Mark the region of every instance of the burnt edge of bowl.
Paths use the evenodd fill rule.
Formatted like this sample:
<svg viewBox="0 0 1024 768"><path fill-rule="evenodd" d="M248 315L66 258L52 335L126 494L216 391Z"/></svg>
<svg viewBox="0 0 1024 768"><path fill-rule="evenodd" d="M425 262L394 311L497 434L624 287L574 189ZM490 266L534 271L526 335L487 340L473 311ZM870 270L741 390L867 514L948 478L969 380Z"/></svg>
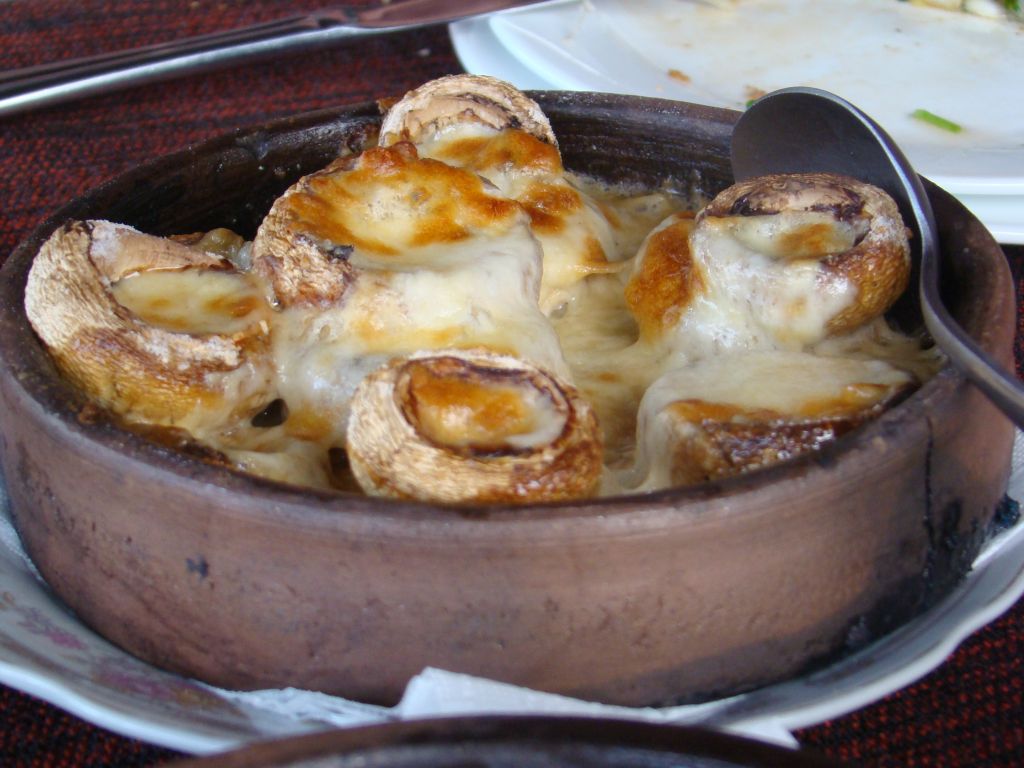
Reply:
<svg viewBox="0 0 1024 768"><path fill-rule="evenodd" d="M226 196L199 217L184 215L192 229L227 225L249 235L274 197L300 176L322 166L340 149L356 150L374 135L379 117L373 105L322 111L239 132L149 163L107 182L61 209L33 232L12 255L0 297L0 375L9 377L67 431L145 466L189 480L290 503L316 501L324 515L375 513L419 519L444 515L482 520L490 519L592 516L634 511L638 504L669 509L704 500L739 496L755 487L803 475L815 467L831 465L869 442L892 440L908 424L922 417L930 424L929 408L965 386L963 378L949 367L902 404L817 454L719 483L646 495L511 508L447 508L407 502L384 502L336 492L312 492L226 470L143 439L91 411L81 397L61 381L26 321L20 302L29 263L42 241L67 218L88 216L90 210L116 211L122 220L161 235L183 230L182 218L160 219L161 210L192 193L187 179L202 170L204 177L223 183L225 171L245 177L254 171L259 182L246 193L250 200L225 222L225 210L236 204ZM634 148L633 122L683 121L690 132L670 148L701 160L686 163L683 177L674 180L713 193L730 182L725 152L736 113L660 100L589 94L535 94L557 128L572 138L561 142L567 168L579 169L587 161L587 172L616 181L638 181L645 175L664 177L665 140L646 140L643 152L630 151L642 161L626 170L610 153L593 162L595 147L623 142ZM832 652L809 660L802 670L818 667L891 631L944 596L967 572L988 531L988 522L977 517L964 530L956 504L924 512L930 547L926 571L881 600L868 612L853 619ZM929 184L943 242L954 235L963 245L966 262L945 253L950 286L971 271L970 260L998 248L988 233L949 195ZM969 327L982 327L982 311L966 294L952 292L952 310ZM1005 360L1010 356L1006 334L998 329L979 341ZM698 700L737 690L706 690L674 701ZM167 183L154 190L154 176L169 175ZM578 133L564 129L578 124L588 129ZM275 158L288 156L292 163L274 164ZM1009 443L1003 457L1008 469Z"/></svg>

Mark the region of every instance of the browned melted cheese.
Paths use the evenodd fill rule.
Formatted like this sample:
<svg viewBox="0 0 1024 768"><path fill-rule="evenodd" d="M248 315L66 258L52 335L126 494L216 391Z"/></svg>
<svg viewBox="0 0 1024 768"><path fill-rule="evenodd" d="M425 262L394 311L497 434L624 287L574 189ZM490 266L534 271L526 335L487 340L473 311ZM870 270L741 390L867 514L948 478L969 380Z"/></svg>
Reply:
<svg viewBox="0 0 1024 768"><path fill-rule="evenodd" d="M507 450L517 443L521 446L540 432L547 433L560 418L549 398L528 386L528 382L513 379L466 375L466 371L440 371L434 366L415 364L408 367L406 393L412 418L418 425L421 435L440 445L456 448L470 448L481 453Z"/></svg>
<svg viewBox="0 0 1024 768"><path fill-rule="evenodd" d="M752 409L729 403L713 402L692 398L672 401L667 409L671 417L686 422L702 423L707 421L724 422L739 420L748 420L767 421L783 418L779 412L767 409Z"/></svg>
<svg viewBox="0 0 1024 768"><path fill-rule="evenodd" d="M366 150L352 170L344 173L326 173L311 177L303 195L293 195L291 209L295 218L295 228L335 245L348 246L379 256L399 255L409 249L464 240L479 232L519 215L518 207L512 202L486 193L478 176L429 158L420 159L412 144L400 143L391 147Z"/></svg>
<svg viewBox="0 0 1024 768"><path fill-rule="evenodd" d="M785 233L780 239L780 251L784 258L791 260L808 259L816 259L824 255L841 252L851 247L852 243L848 238L837 238L837 228L831 223L810 223L806 227Z"/></svg>
<svg viewBox="0 0 1024 768"><path fill-rule="evenodd" d="M691 254L689 240L693 225L692 214L678 214L664 226L653 232L647 242L646 256L625 288L626 303L638 323L641 335L648 339L663 335L667 329L678 322L680 314L704 288L703 277Z"/></svg>
<svg viewBox="0 0 1024 768"><path fill-rule="evenodd" d="M508 130L500 132L473 135L457 134L453 138L444 137L439 141L428 145L430 154L447 163L465 168L484 175L507 172L531 175L562 175L564 171L558 149L528 133L517 130Z"/></svg>
<svg viewBox="0 0 1024 768"><path fill-rule="evenodd" d="M614 232L599 205L585 192L569 183L556 148L523 131L510 129L498 132L475 125L455 126L424 141L419 145L421 153L465 168L485 178L499 189L506 197L519 203L529 215L533 231L544 249L544 271L541 287L540 307L548 314L564 302L572 286L591 275L614 272L621 268L621 255L616 246Z"/></svg>
<svg viewBox="0 0 1024 768"><path fill-rule="evenodd" d="M540 181L527 186L518 201L524 206L530 216L531 224L537 234L553 234L563 231L566 227L566 217L582 208L582 199L576 190L561 184ZM588 242L587 247L592 250L594 244Z"/></svg>
<svg viewBox="0 0 1024 768"><path fill-rule="evenodd" d="M787 421L839 419L852 417L881 402L892 394L894 387L876 383L864 382L846 383L834 382L835 390L822 395L806 395L787 410L776 410L769 408L752 408L736 403L691 399L674 400L667 408L672 417L682 421L697 423L706 422L766 423ZM823 388L827 390L831 382L827 382ZM755 386L764 386L764 382L760 382Z"/></svg>
<svg viewBox="0 0 1024 768"><path fill-rule="evenodd" d="M155 270L136 273L113 284L111 289L116 301L148 324L173 331L194 334L236 334L259 322L267 323L270 319L270 309L265 299L262 287L247 275L238 272L197 269L173 270Z"/></svg>

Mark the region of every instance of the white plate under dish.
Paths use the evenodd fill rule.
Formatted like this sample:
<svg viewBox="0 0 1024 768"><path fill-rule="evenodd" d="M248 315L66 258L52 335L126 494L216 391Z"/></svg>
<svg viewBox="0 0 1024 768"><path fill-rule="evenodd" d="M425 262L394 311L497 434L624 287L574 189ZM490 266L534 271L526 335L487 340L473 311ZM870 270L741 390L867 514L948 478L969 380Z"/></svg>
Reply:
<svg viewBox="0 0 1024 768"><path fill-rule="evenodd" d="M709 725L767 741L795 745L791 732L858 709L915 681L941 664L968 635L1005 612L1024 594L1024 522L1018 522L988 543L959 587L926 613L866 649L820 671L745 694L704 704L660 709L610 707L429 668L411 681L400 704L392 708L372 706L296 689L236 693L217 689L157 669L112 646L81 623L53 596L24 555L8 516L6 497L0 486L0 681L48 701L98 725L128 736L187 752L206 753L230 749L260 740L287 737L322 729L435 716L505 714L602 715L670 723ZM1024 441L1018 433L1009 490L1011 498L1024 500Z"/></svg>
<svg viewBox="0 0 1024 768"><path fill-rule="evenodd" d="M956 196L1004 243L1024 243L1024 99L1020 98L1019 74L1024 67L1024 26L886 0L604 0L585 0L524 9L451 25L451 36L456 52L467 71L501 77L520 87L602 91L653 96L739 109L759 93L795 85L809 85L835 92L862 108L891 134L921 173ZM953 134L910 116L919 108L958 123L964 130Z"/></svg>

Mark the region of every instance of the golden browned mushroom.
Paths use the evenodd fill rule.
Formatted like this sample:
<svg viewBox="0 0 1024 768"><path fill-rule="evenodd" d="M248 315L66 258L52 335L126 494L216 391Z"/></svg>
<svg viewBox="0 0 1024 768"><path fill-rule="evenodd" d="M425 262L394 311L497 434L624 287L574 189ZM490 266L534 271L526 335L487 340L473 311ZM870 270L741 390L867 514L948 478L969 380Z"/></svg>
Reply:
<svg viewBox="0 0 1024 768"><path fill-rule="evenodd" d="M690 241L694 224L694 215L685 211L673 214L651 230L640 246L631 276L625 288L626 304L637 322L641 340L648 343L655 343L671 337L684 316L706 292L705 269L695 260Z"/></svg>
<svg viewBox="0 0 1024 768"><path fill-rule="evenodd" d="M401 141L414 142L422 156L434 158L481 175L498 188L503 195L520 203L530 215L531 225L544 250L544 267L540 303L543 310L549 313L562 306L571 298L568 289L588 275L616 272L619 268L615 234L597 203L570 183L566 175L551 127L538 104L508 83L485 76L457 75L434 80L416 89L392 106L383 120L380 142L385 146Z"/></svg>
<svg viewBox="0 0 1024 768"><path fill-rule="evenodd" d="M388 147L375 147L301 180L275 203L253 242L253 269L268 277L282 310L275 339L275 356L281 375L279 389L291 413L285 426L294 436L342 447L349 400L362 375L395 356L445 347L482 347L519 356L564 375L566 368L555 331L537 306L541 274L541 252L522 207L497 193L476 174L419 155L413 144L402 142Z"/></svg>
<svg viewBox="0 0 1024 768"><path fill-rule="evenodd" d="M35 258L26 286L25 305L28 318L64 375L94 400L129 419L199 431L222 426L237 418L246 418L267 399L272 373L268 352L270 311L259 287L222 258L169 240L143 234L129 227L104 221L66 223L49 238Z"/></svg>
<svg viewBox="0 0 1024 768"><path fill-rule="evenodd" d="M484 238L499 237L514 229L523 229L528 221L518 205L487 187L478 176L431 159L420 158L416 148L407 142L384 148L372 148L355 157L344 158L300 180L277 199L257 232L252 249L253 269L271 283L275 299L282 308L299 305L322 309L337 304L361 271L407 272L422 267L444 267L450 251L481 243Z"/></svg>
<svg viewBox="0 0 1024 768"><path fill-rule="evenodd" d="M742 182L720 193L698 216L695 224L676 216L648 237L626 294L647 338L670 338L672 344L699 355L733 349L800 348L831 336L845 334L883 314L903 291L908 283L910 264L907 232L894 202L883 190L847 177L829 174L801 174L760 177Z"/></svg>
<svg viewBox="0 0 1024 768"><path fill-rule="evenodd" d="M497 131L511 128L523 131L552 146L557 146L555 135L546 116L535 101L507 82L488 76L459 74L435 79L409 92L389 109L381 125L379 142L383 147L402 141L410 141L419 145L426 145L453 126L473 125Z"/></svg>
<svg viewBox="0 0 1024 768"><path fill-rule="evenodd" d="M348 432L349 460L356 479L367 494L450 503L524 503L585 497L595 493L602 473L602 449L596 420L587 402L573 388L550 373L512 357L477 351L449 350L395 361L365 377L354 398Z"/></svg>
<svg viewBox="0 0 1024 768"><path fill-rule="evenodd" d="M816 450L881 412L894 399L910 391L916 383L911 375L883 361L827 357L798 352L753 352L710 358L664 375L649 388L641 403L638 418L638 460L628 483L654 488L699 483L745 472Z"/></svg>

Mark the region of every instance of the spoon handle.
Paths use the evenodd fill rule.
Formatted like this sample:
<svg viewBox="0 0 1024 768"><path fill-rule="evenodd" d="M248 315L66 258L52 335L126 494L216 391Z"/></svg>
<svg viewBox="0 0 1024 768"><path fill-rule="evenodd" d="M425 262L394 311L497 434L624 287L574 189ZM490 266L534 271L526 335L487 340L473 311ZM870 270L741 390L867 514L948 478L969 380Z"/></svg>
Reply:
<svg viewBox="0 0 1024 768"><path fill-rule="evenodd" d="M906 223L914 232L912 244L919 266L920 313L916 305L910 306L914 320L923 320L934 341L958 369L1019 427L1024 428L1024 384L981 349L949 313L940 294L940 245L930 199L917 172L890 136L868 115L841 97L817 88L793 87L769 93L753 104L738 120L732 137L731 156L733 171L738 180L767 173L827 171L849 175L881 187L894 198Z"/></svg>
<svg viewBox="0 0 1024 768"><path fill-rule="evenodd" d="M976 386L1019 428L1024 428L1024 384L1014 375L1007 371L980 347L963 329L950 314L941 298L939 290L939 271L936 259L925 259L921 266L920 292L922 313L926 326L937 345L945 352L951 363L965 374L970 382Z"/></svg>

